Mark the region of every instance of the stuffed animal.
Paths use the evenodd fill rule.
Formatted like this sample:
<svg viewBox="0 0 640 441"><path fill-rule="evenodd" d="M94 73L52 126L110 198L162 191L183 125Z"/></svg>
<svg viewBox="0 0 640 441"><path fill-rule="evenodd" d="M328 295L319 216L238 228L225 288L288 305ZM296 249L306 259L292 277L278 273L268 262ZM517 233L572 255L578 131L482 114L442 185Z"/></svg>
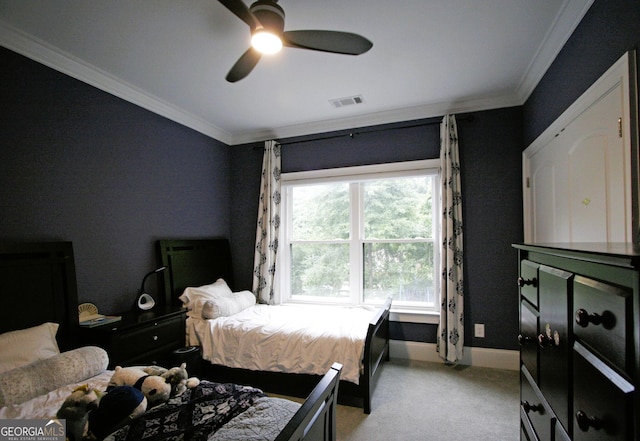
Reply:
<svg viewBox="0 0 640 441"><path fill-rule="evenodd" d="M182 363L179 367L175 367L168 369L158 366L150 366L142 369L143 371L150 375L158 375L164 378L166 382L171 385L171 397L179 396L188 389L195 388L200 382L198 378L194 377L189 378L186 369L186 363Z"/></svg>
<svg viewBox="0 0 640 441"><path fill-rule="evenodd" d="M141 391L147 399L149 408L166 401L170 398L172 386L162 377L157 375L149 375L140 368L116 366L115 370L108 384L107 392L111 387L124 386L131 386L135 387Z"/></svg>
<svg viewBox="0 0 640 441"><path fill-rule="evenodd" d="M141 391L132 386L114 386L107 391L99 400L98 407L90 412L89 417L88 433L97 439L101 439L138 417L146 411L148 402L147 399Z"/></svg>
<svg viewBox="0 0 640 441"><path fill-rule="evenodd" d="M90 388L88 384L84 384L75 388L69 396L64 401L56 415L57 418L66 420L67 439L71 441L82 441L83 437L87 434L89 412L97 408L99 400L103 393Z"/></svg>

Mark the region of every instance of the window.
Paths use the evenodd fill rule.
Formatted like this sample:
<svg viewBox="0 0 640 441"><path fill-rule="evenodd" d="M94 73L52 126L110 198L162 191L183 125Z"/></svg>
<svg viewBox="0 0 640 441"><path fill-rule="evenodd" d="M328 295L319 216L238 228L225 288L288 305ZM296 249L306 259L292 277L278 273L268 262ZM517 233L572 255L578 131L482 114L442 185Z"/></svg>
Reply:
<svg viewBox="0 0 640 441"><path fill-rule="evenodd" d="M439 306L438 236L439 198L438 160L430 160L361 167L283 174L282 179L283 206L279 266L281 300L285 302L305 302L359 304L380 304L389 296L393 297L395 307L426 310L437 310Z"/></svg>

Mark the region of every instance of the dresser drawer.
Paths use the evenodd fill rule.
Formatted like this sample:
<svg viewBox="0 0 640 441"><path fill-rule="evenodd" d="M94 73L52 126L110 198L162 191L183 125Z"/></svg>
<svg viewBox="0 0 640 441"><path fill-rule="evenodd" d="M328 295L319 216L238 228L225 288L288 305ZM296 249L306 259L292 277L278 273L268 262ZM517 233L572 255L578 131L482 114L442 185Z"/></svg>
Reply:
<svg viewBox="0 0 640 441"><path fill-rule="evenodd" d="M535 384L528 371L523 367L521 370L521 404L520 402L521 417L528 436L530 439L551 440L552 426L555 420L548 404ZM531 427L536 436L532 436L530 429Z"/></svg>
<svg viewBox="0 0 640 441"><path fill-rule="evenodd" d="M525 344L520 346L522 402L536 399L543 404L551 423L549 431L543 415L524 411L524 406L520 406L520 441L535 439L554 441L640 441L640 275L640 243L563 243L559 244L518 244L519 294L519 342L525 340L538 321L538 352L537 379L535 375L534 351ZM537 271L537 300L531 289Z"/></svg>
<svg viewBox="0 0 640 441"><path fill-rule="evenodd" d="M155 321L143 327L120 331L114 338L113 351L113 358L120 360L127 360L139 358L142 354L151 354L158 351L162 351L172 347L176 348L183 346L184 334L182 327L182 322L180 317L176 317L171 319Z"/></svg>
<svg viewBox="0 0 640 441"><path fill-rule="evenodd" d="M576 342L574 346L574 401L573 441L628 440L633 439L633 397L634 387L583 346Z"/></svg>
<svg viewBox="0 0 640 441"><path fill-rule="evenodd" d="M539 315L536 309L526 300L522 300L520 310L520 333L518 338L520 346L520 353L521 361L536 382L540 379L538 377L539 347L538 339L539 327Z"/></svg>
<svg viewBox="0 0 640 441"><path fill-rule="evenodd" d="M633 335L631 303L632 299L632 291L576 275L574 282L574 304L575 320L573 327L576 338L605 358L615 366L631 375L633 368Z"/></svg>
<svg viewBox="0 0 640 441"><path fill-rule="evenodd" d="M518 279L518 284L520 287L520 294L536 307L538 306L538 272L539 264L525 259L520 262L520 276Z"/></svg>

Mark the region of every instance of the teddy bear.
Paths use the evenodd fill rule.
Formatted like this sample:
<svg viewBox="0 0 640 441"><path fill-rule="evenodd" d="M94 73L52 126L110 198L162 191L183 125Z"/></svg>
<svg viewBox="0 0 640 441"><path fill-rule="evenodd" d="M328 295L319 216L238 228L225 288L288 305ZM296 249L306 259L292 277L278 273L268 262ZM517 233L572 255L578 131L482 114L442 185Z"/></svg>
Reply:
<svg viewBox="0 0 640 441"><path fill-rule="evenodd" d="M88 422L88 428L86 440L95 439L101 439L143 414L147 410L148 400L141 391L132 386L114 386L99 398L97 407L89 413Z"/></svg>
<svg viewBox="0 0 640 441"><path fill-rule="evenodd" d="M172 389L171 384L167 383L163 377L156 375L150 375L141 369L136 367L126 367L116 366L113 374L107 386L107 392L111 387L124 386L132 386L140 390L147 399L149 408L164 402L170 398Z"/></svg>
<svg viewBox="0 0 640 441"><path fill-rule="evenodd" d="M67 439L70 441L81 441L87 433L89 413L97 408L100 399L103 393L94 389L90 388L88 384L84 384L75 388L69 396L65 400L56 414L57 418L66 420Z"/></svg>
<svg viewBox="0 0 640 441"><path fill-rule="evenodd" d="M141 369L149 375L157 375L163 377L167 383L171 384L171 397L179 396L184 393L187 389L191 389L197 387L201 381L195 377L189 377L186 368L186 363L183 362L179 367L175 367L168 369L158 366L151 366Z"/></svg>

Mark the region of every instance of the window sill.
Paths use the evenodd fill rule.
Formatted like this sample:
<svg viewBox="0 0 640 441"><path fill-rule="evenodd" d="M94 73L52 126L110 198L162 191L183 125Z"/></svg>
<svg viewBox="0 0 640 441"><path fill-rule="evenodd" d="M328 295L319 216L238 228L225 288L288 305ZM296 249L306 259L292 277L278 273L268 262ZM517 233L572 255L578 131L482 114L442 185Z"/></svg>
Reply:
<svg viewBox="0 0 640 441"><path fill-rule="evenodd" d="M436 312L428 311L404 310L399 308L397 309L392 307L390 314L390 321L412 323L438 324L440 315Z"/></svg>

